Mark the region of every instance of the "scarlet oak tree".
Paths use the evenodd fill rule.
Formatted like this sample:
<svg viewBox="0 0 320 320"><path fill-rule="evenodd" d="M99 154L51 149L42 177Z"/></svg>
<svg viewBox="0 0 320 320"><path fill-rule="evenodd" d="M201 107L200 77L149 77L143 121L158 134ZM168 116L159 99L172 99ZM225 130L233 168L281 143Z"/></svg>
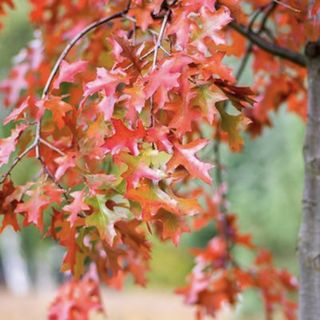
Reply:
<svg viewBox="0 0 320 320"><path fill-rule="evenodd" d="M270 126L269 112L286 102L289 110L306 119L306 88L307 66L309 78L309 118L306 143L306 178L305 209L300 242L301 270L300 319L316 319L320 313L319 275L316 270L319 256L318 190L319 118L317 91L320 85L319 32L318 13L320 2L303 0L272 1L204 0L199 1L181 0L48 1L31 1L30 20L36 29L35 38L20 54L8 77L0 85L5 105L12 110L3 123L11 128L10 135L0 140L0 164L3 168L0 197L2 221L1 231L9 225L16 230L31 223L66 249L61 271L72 272L73 280L62 288L50 310L49 319L87 319L91 311L102 312L98 282L120 288L126 275L132 274L138 284L145 285L151 246L147 239L148 232L157 234L161 240L170 240L177 245L182 232L201 228L214 220L218 233L205 248L194 250L196 264L190 276L188 286L177 291L185 295L187 303L196 305L199 320L205 313L213 316L226 303L233 305L237 302L239 294L248 288L259 288L264 301L267 319L271 319L276 306L281 306L287 319L295 319L295 304L288 293L296 290L296 280L287 272L273 267L271 254L256 247L249 236L238 231L236 216L228 212L219 154L219 143L226 142L233 151L240 151L243 145L241 131L246 130L256 137L265 126ZM23 185L17 185L10 176L17 164L27 157L32 157L40 164L38 173ZM215 140L216 179L212 182L211 173L212 164L200 160L198 154L211 140ZM251 89L236 85L252 54L253 59L254 81ZM235 245L247 248L256 256L251 265L242 265L232 256ZM243 59L237 72L224 63L224 57L230 55ZM215 187L189 188L189 181L198 179ZM11 1L0 1L0 14L4 14ZM44 225L44 216L50 216L50 225ZM90 273L84 276L90 264ZM306 45L306 55L301 53Z"/></svg>

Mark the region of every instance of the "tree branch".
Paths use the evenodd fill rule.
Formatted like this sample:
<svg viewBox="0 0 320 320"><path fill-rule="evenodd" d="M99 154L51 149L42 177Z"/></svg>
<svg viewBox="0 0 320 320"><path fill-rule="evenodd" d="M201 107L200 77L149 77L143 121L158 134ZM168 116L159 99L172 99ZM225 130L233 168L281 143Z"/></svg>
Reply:
<svg viewBox="0 0 320 320"><path fill-rule="evenodd" d="M128 12L130 8L129 9L129 5L127 8L123 10L108 17L106 17L92 23L79 32L67 45L64 49L63 51L58 58L53 68L47 81L42 94L42 98L43 98L48 94L49 90L54 78L57 73L62 62L76 43L88 33L93 30L100 26L118 18L124 17Z"/></svg>
<svg viewBox="0 0 320 320"><path fill-rule="evenodd" d="M24 150L21 154L17 156L9 168L2 176L0 180L0 184L2 184L10 174L15 167L30 151L36 147L36 141L34 141L31 145Z"/></svg>
<svg viewBox="0 0 320 320"><path fill-rule="evenodd" d="M62 52L58 58L51 72L43 90L41 99L44 99L47 95L52 84L53 80L57 73L62 62L76 43L88 33L93 30L100 26L118 18L124 17L128 12L130 8L131 1L129 1L127 7L123 10L108 17L99 20L92 23L79 32L67 45ZM41 118L36 125L36 136L35 140L39 142L40 138L41 122ZM40 160L39 143L36 143L36 157Z"/></svg>
<svg viewBox="0 0 320 320"><path fill-rule="evenodd" d="M127 14L130 8L131 1L128 1L127 7L123 10L108 17L99 20L92 23L85 28L76 35L67 45L63 51L58 58L51 72L43 90L41 98L44 99L47 95L54 79L63 60L78 41L91 31L96 28L115 19L123 17ZM36 153L36 158L40 161L43 166L44 162L40 155L40 142L46 145L57 152L61 155L63 154L60 150L56 148L46 141L42 139L40 134L41 128L41 118L36 122L35 137L32 143L25 151L18 155L10 166L8 170L4 173L0 179L0 184L2 184L10 174L17 164L34 148ZM53 175L47 174L51 177Z"/></svg>
<svg viewBox="0 0 320 320"><path fill-rule="evenodd" d="M232 28L252 42L255 45L267 52L271 54L292 62L302 67L306 67L306 62L305 58L302 54L295 52L283 47L277 45L266 40L261 37L256 33L246 28L245 26L234 21L229 24L231 28Z"/></svg>

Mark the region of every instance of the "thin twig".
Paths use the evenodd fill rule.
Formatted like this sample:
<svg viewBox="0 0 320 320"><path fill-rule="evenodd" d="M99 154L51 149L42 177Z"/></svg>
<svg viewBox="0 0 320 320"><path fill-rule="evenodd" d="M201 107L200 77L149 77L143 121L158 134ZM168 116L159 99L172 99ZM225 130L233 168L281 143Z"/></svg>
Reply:
<svg viewBox="0 0 320 320"><path fill-rule="evenodd" d="M273 2L278 4L282 6L295 12L296 13L301 13L301 10L300 10L296 8L281 1L277 0L273 0Z"/></svg>
<svg viewBox="0 0 320 320"><path fill-rule="evenodd" d="M241 62L239 69L237 70L236 77L237 80L241 80L240 79L246 67L248 62L253 49L253 45L254 44L250 43L247 48L246 51L245 55Z"/></svg>
<svg viewBox="0 0 320 320"><path fill-rule="evenodd" d="M159 49L161 46L165 31L168 21L170 14L170 10L168 10L165 15L163 19L163 20L157 41L155 47L153 60L152 69L153 70L156 68L157 62L158 53Z"/></svg>
<svg viewBox="0 0 320 320"><path fill-rule="evenodd" d="M261 10L258 11L259 15L263 10L267 9L263 17L258 31L256 32L259 36L265 29L268 19L277 6L277 3L273 2L272 3L265 7ZM239 81L242 75L249 60L251 54L253 50L253 44L251 41L247 49L244 57L238 70L236 74L236 78L238 82ZM251 32L252 31L253 25L257 15L255 15L251 21L248 28Z"/></svg>
<svg viewBox="0 0 320 320"><path fill-rule="evenodd" d="M163 19L160 30L154 49L154 53L152 66L151 71L155 70L157 66L158 51L162 46L162 42L165 32L165 31L171 12L169 9L164 16ZM151 97L150 100L151 109L150 112L151 116L150 127L154 127L155 122L155 118L153 113L154 105L153 97Z"/></svg>
<svg viewBox="0 0 320 320"><path fill-rule="evenodd" d="M47 175L59 189L63 190L66 198L67 200L67 196L68 190L59 183L56 179L53 173L51 173L50 169L49 169L44 160L41 156L39 160L41 164L44 171Z"/></svg>
<svg viewBox="0 0 320 320"><path fill-rule="evenodd" d="M167 56L171 56L171 53L169 52L161 45L160 48Z"/></svg>
<svg viewBox="0 0 320 320"><path fill-rule="evenodd" d="M253 29L254 24L258 18L260 14L264 11L265 7L264 5L263 7L259 8L255 13L253 17L250 21L249 26L248 24L248 29L251 30Z"/></svg>
<svg viewBox="0 0 320 320"><path fill-rule="evenodd" d="M67 155L58 148L53 145L47 141L41 138L39 139L40 143L41 143L45 145L49 148L60 154L61 156L65 156Z"/></svg>
<svg viewBox="0 0 320 320"><path fill-rule="evenodd" d="M138 59L141 61L148 57L149 56L153 53L154 53L155 49L155 47L154 47L148 51L142 56ZM160 48L166 55L171 56L170 52L169 52L162 46L160 46ZM127 67L126 66L123 70L123 71L127 71L129 69L134 66L134 63L129 64Z"/></svg>
<svg viewBox="0 0 320 320"><path fill-rule="evenodd" d="M86 34L100 26L118 18L120 18L125 17L125 16L129 9L125 9L125 10L117 13L105 18L99 20L92 23L79 32L67 45L64 49L63 51L58 58L52 70L44 88L42 95L42 100L48 94L49 90L54 78L57 73L62 62L76 43L86 35Z"/></svg>
<svg viewBox="0 0 320 320"><path fill-rule="evenodd" d="M238 23L232 20L229 25L235 30L251 41L255 45L267 52L275 56L282 58L302 67L306 67L306 61L303 55L299 53L270 42L261 37L255 32L248 30L248 28L243 25Z"/></svg>
<svg viewBox="0 0 320 320"><path fill-rule="evenodd" d="M262 32L266 25L269 18L274 11L277 7L277 3L273 2L272 2L267 8L266 12L263 18L260 26L260 30L257 32Z"/></svg>
<svg viewBox="0 0 320 320"><path fill-rule="evenodd" d="M34 141L31 145L24 150L21 154L17 156L13 162L8 170L4 173L2 177L1 176L0 184L2 184L10 174L17 164L31 151L36 147L36 141Z"/></svg>

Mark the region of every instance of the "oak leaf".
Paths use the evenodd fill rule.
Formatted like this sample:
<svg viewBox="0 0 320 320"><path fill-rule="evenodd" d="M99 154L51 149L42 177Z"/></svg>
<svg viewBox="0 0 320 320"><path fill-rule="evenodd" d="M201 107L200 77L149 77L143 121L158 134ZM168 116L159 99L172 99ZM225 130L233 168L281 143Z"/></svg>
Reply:
<svg viewBox="0 0 320 320"><path fill-rule="evenodd" d="M112 122L114 129L114 134L110 137L106 139L104 144L102 147L106 153L110 151L112 155L119 153L122 150L126 148L134 155L138 155L139 153L138 144L140 139L144 137L146 133L143 125L140 119L137 124L137 128L132 130L127 128L122 121L117 119L113 119Z"/></svg>
<svg viewBox="0 0 320 320"><path fill-rule="evenodd" d="M82 191L75 191L71 193L72 198L73 196L73 201L69 204L65 206L64 207L63 209L70 214L68 218L68 222L69 221L71 226L74 226L78 218L78 214L86 210L89 210L90 208L85 202L85 193L82 189Z"/></svg>
<svg viewBox="0 0 320 320"><path fill-rule="evenodd" d="M88 67L88 62L86 61L80 60L69 64L68 62L64 60L61 64L60 69L60 71L58 76L54 82L53 87L54 89L58 89L61 83L65 82L69 82L71 83L75 81L75 75L82 72L86 71Z"/></svg>
<svg viewBox="0 0 320 320"><path fill-rule="evenodd" d="M208 171L213 167L211 164L202 162L196 157L196 153L203 149L208 143L208 141L204 139L199 139L184 145L177 143L174 144L175 148L173 157L170 160L168 164L168 169L172 170L181 165L189 172L191 176L198 178L209 184L212 182L211 178Z"/></svg>
<svg viewBox="0 0 320 320"><path fill-rule="evenodd" d="M20 124L14 129L13 129L10 136L6 138L0 139L0 167L8 163L10 156L12 153L16 148L17 139L19 138L23 131L27 128L27 124Z"/></svg>

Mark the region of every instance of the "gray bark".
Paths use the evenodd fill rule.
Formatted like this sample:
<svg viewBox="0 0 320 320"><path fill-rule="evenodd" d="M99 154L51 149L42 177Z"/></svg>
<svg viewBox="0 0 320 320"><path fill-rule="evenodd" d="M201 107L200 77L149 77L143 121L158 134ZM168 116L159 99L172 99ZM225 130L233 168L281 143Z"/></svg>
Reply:
<svg viewBox="0 0 320 320"><path fill-rule="evenodd" d="M299 237L299 253L300 275L299 308L299 320L316 320L320 319L320 46L316 43L309 43L306 49L308 77L308 118L306 130L304 150L305 172L305 183L303 201L303 210L302 219Z"/></svg>

